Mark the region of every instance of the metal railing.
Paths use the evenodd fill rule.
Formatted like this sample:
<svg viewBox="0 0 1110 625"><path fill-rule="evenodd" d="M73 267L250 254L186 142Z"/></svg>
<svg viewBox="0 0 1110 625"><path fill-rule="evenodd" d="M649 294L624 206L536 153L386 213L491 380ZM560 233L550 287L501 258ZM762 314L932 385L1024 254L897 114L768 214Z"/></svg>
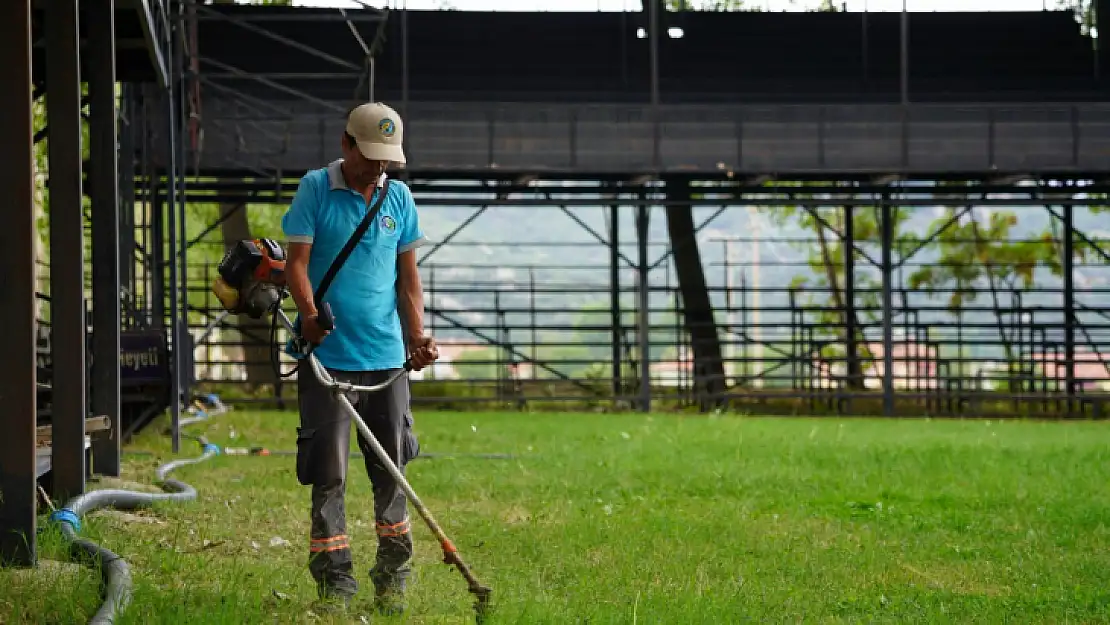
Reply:
<svg viewBox="0 0 1110 625"><path fill-rule="evenodd" d="M645 383L633 286L620 289L620 323L615 326L609 304L614 294L607 283L592 281L567 284L457 278L461 267L425 267L426 323L441 343L442 361L414 378L413 393L418 403L448 407L482 406L635 408ZM1047 303L1060 293L1057 289L998 290L999 306L984 302L965 305L956 315L943 303L951 292L936 292L932 304L924 294L901 288L895 294L892 373L899 415L1096 415L1110 396L1110 318L1101 302L1110 301L1110 289L1086 289L1070 326L1061 306ZM679 290L664 283L651 288L648 336L648 378L654 407L684 408L711 403L735 409L763 412L859 414L878 412L885 367L881 326L876 289L856 288L854 358L848 358L845 313L826 303L832 299L826 288L752 288L744 285L710 286L725 378L721 393L710 393L690 341ZM199 384L243 401L288 402L295 395L295 385L276 384L270 372L269 327L244 328L234 319L224 319L197 350L195 365ZM212 303L193 307L195 319L214 320L219 307ZM263 384L248 380L251 367L263 368ZM1067 363L1067 336L1072 336L1072 363ZM193 298L207 297L199 284ZM193 323L195 335L206 323ZM293 361L282 358L287 371Z"/></svg>

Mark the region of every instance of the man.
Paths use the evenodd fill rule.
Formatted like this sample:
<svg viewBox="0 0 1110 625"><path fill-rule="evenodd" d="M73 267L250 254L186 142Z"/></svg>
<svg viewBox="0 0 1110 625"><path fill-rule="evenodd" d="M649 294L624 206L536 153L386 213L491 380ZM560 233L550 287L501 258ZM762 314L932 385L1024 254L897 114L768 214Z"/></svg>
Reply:
<svg viewBox="0 0 1110 625"><path fill-rule="evenodd" d="M298 310L302 337L314 345L316 358L338 380L363 385L377 384L403 365L407 353L417 371L439 358L434 340L424 334L422 288L414 251L426 242L410 190L402 182L390 180L386 197L378 213L324 295L335 317L335 329L325 332L317 321L321 304L312 295L331 264L365 216L385 184L385 170L390 163L405 163L402 121L393 109L377 102L358 106L349 113L341 144L343 158L305 175L281 224L288 241L287 283ZM297 479L311 489L310 570L324 604L347 606L357 590L346 526L345 497L351 422L329 390L325 389L307 364L298 370L299 411ZM360 434L358 440L373 489L378 546L375 565L370 571L379 609L390 612L403 610L403 596L413 550L406 497ZM381 392L350 397L356 409L400 470L418 454L406 382L400 380Z"/></svg>

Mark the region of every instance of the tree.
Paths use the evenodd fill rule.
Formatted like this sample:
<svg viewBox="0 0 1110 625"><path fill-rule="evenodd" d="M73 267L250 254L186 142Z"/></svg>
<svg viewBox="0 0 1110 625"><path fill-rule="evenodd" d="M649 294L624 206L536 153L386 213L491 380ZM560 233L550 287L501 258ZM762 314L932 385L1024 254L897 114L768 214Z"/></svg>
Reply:
<svg viewBox="0 0 1110 625"><path fill-rule="evenodd" d="M871 356L867 348L858 309L873 311L880 307L879 280L859 261L877 257L881 218L879 207L856 207L851 209L853 244L850 257L844 243L847 210L843 207L816 207L789 206L772 208L770 212L771 219L781 225L794 221L814 234L818 246L809 253L808 264L816 275L811 284L818 288L818 294L809 296L810 304L820 302L823 307L818 314L819 331L838 327L840 345L823 350L823 357L843 356L845 362L847 387L853 389L863 389L863 361ZM900 239L901 225L908 215L896 207L892 211L894 240ZM850 259L856 269L853 278L853 299L849 301L845 282L846 262ZM810 285L811 277L799 276L793 282L794 288ZM878 316L871 311L865 321L870 324L878 323ZM854 336L849 335L849 328L855 328ZM777 181L779 187L791 184ZM814 199L806 194L798 198ZM793 185L805 187L804 182Z"/></svg>
<svg viewBox="0 0 1110 625"><path fill-rule="evenodd" d="M1046 231L1031 239L1013 240L1013 230L1018 223L1018 216L1010 211L992 211L984 218L973 209L956 219L962 209L950 206L941 217L934 222L938 227L951 221L955 223L940 230L936 243L939 254L937 261L914 271L908 278L909 287L934 295L942 289L951 291L948 304L949 310L958 316L962 314L965 304L977 300L979 293L978 286L985 282L991 298L991 305L1006 361L1013 367L1023 356L1014 353L1013 336L1008 332L1000 292L1004 289L1012 293L1034 285L1036 268L1045 267L1055 276L1062 276L1062 263L1050 231Z"/></svg>
<svg viewBox="0 0 1110 625"><path fill-rule="evenodd" d="M1082 26L1084 34L1088 34L1092 29L1096 27L1096 18L1095 3L1091 0L1057 0L1057 8L1064 9L1070 9L1075 13L1076 19Z"/></svg>

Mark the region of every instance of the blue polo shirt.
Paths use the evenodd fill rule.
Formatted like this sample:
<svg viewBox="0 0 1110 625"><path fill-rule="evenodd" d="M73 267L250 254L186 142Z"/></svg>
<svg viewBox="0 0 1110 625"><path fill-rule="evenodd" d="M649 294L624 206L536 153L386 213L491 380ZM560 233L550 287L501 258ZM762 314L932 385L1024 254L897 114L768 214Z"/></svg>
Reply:
<svg viewBox="0 0 1110 625"><path fill-rule="evenodd" d="M368 371L402 367L406 352L397 305L396 283L398 255L419 247L428 241L420 228L416 206L410 190L403 182L391 179L387 196L378 214L335 277L323 299L329 304L336 319L336 327L314 351L322 366L343 371ZM326 167L308 172L301 180L294 198L282 221L283 232L290 243L308 243L312 245L308 267L309 278L314 292L331 264L366 214L368 207L363 195L347 186L340 167L340 160ZM377 202L380 184L370 203Z"/></svg>

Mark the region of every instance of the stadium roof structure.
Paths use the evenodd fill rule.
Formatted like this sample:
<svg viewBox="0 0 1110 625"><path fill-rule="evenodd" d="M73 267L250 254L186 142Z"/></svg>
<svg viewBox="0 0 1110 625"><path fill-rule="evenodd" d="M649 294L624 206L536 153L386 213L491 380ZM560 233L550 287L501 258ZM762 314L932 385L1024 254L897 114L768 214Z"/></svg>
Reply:
<svg viewBox="0 0 1110 625"><path fill-rule="evenodd" d="M199 6L195 68L201 96L197 116L204 134L189 159L195 173L223 177L246 176L262 179L295 175L335 158L344 115L351 105L372 98L391 103L404 114L411 175L478 175L631 176L665 174L715 177L729 174L821 177L894 174L933 177L1042 172L1089 177L1110 168L1110 110L1106 80L1100 73L1100 54L1070 11L908 14L874 13L663 13L653 28L646 14L351 10L235 5Z"/></svg>

